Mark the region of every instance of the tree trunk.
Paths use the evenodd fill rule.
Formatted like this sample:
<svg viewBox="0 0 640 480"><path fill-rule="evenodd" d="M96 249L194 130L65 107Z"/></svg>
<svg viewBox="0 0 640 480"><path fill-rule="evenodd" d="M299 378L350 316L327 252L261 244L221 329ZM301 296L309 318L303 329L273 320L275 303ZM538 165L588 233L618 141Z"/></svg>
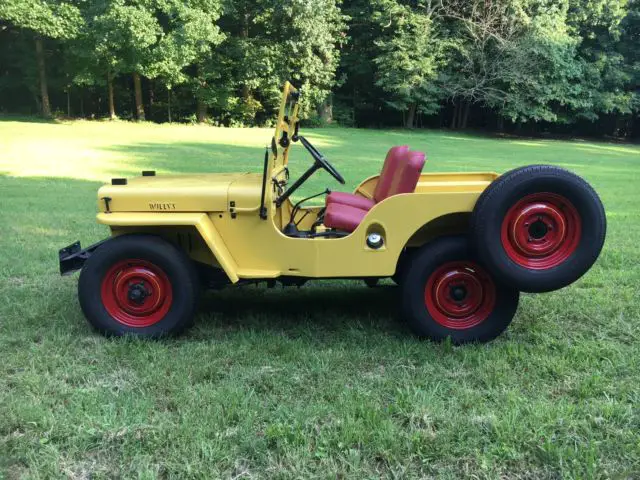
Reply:
<svg viewBox="0 0 640 480"><path fill-rule="evenodd" d="M242 92L241 96L242 98L245 102L249 99L251 94L251 90L249 86L247 85L243 85L242 88Z"/></svg>
<svg viewBox="0 0 640 480"><path fill-rule="evenodd" d="M116 119L114 96L113 79L112 73L108 72L107 75L108 97L109 118L112 120Z"/></svg>
<svg viewBox="0 0 640 480"><path fill-rule="evenodd" d="M148 114L151 120L153 121L154 115L153 116L153 111L155 99L154 86L154 82L153 80L149 80L148 84L149 92L149 101Z"/></svg>
<svg viewBox="0 0 640 480"><path fill-rule="evenodd" d="M503 132L504 130L504 117L501 115L498 116L497 124L497 128L498 132Z"/></svg>
<svg viewBox="0 0 640 480"><path fill-rule="evenodd" d="M145 115L142 96L141 79L139 73L135 72L134 71L133 76L135 96L135 107L137 119L140 121L145 121Z"/></svg>
<svg viewBox="0 0 640 480"><path fill-rule="evenodd" d="M71 118L71 107L70 92L70 88L67 88L66 95L67 93L67 117L70 118Z"/></svg>
<svg viewBox="0 0 640 480"><path fill-rule="evenodd" d="M455 129L458 117L459 108L459 104L455 102L455 99L453 103L454 107L452 120L450 125L450 129Z"/></svg>
<svg viewBox="0 0 640 480"><path fill-rule="evenodd" d="M414 122L416 110L417 106L416 103L411 103L408 108L407 115L405 121L405 127L408 128L414 128Z"/></svg>
<svg viewBox="0 0 640 480"><path fill-rule="evenodd" d="M197 123L201 124L206 122L208 115L208 108L207 104L203 101L202 96L202 91L206 88L207 84L202 72L203 69L201 64L199 62L196 67L196 74L199 87L196 93L196 113Z"/></svg>
<svg viewBox="0 0 640 480"><path fill-rule="evenodd" d="M462 129L466 129L467 127L468 119L471 103L472 102L466 101L464 107L464 111L463 113L461 125L460 125Z"/></svg>
<svg viewBox="0 0 640 480"><path fill-rule="evenodd" d="M207 119L207 106L202 99L198 98L197 101L197 110L196 108L197 122L200 124L205 123Z"/></svg>
<svg viewBox="0 0 640 480"><path fill-rule="evenodd" d="M333 108L332 97L330 94L318 107L318 114L323 122L324 123L328 124L332 123L333 119Z"/></svg>
<svg viewBox="0 0 640 480"><path fill-rule="evenodd" d="M171 123L172 121L171 102L171 90L169 87L168 92L168 100L167 104L168 110L168 122Z"/></svg>
<svg viewBox="0 0 640 480"><path fill-rule="evenodd" d="M35 42L37 66L39 75L41 99L41 112L44 117L51 117L51 110L48 92L44 52L43 44L41 37L36 37Z"/></svg>
<svg viewBox="0 0 640 480"><path fill-rule="evenodd" d="M241 23L240 38L244 39L244 40L248 39L249 35L249 18L250 18L248 13L243 13L241 16ZM251 90L249 86L243 83L242 88L242 98L245 102L249 99L251 94Z"/></svg>
<svg viewBox="0 0 640 480"><path fill-rule="evenodd" d="M516 124L515 131L517 135L520 135L522 132L522 122L519 118Z"/></svg>

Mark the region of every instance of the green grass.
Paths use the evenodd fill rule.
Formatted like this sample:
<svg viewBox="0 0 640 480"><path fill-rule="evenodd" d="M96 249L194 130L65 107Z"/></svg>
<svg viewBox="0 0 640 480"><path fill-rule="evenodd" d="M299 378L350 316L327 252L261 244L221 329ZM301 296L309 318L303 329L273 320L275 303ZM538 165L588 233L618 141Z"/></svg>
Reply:
<svg viewBox="0 0 640 480"><path fill-rule="evenodd" d="M54 124L0 121L0 428L0 478L193 478L405 478L424 477L463 478L638 478L640 474L640 208L640 147L601 143L491 139L451 133L324 129L305 132L347 178L350 188L378 170L388 146L405 143L428 152L427 171L504 170L521 164L552 163L570 168L590 181L602 196L610 227L603 255L590 273L571 287L546 295L523 295L519 312L507 332L491 344L455 347L416 340L396 318L397 292L393 287L369 289L359 282L321 282L296 289L245 287L205 295L195 327L182 337L163 341L108 340L93 332L82 317L76 296L77 276L59 278L56 250L80 238L87 245L104 237L107 230L94 222L96 187L113 176L136 175L143 169L172 172L260 170L264 145L271 139L269 130L88 122ZM326 173L318 173L299 195L337 186ZM297 144L291 162L294 177L308 165L309 159Z"/></svg>

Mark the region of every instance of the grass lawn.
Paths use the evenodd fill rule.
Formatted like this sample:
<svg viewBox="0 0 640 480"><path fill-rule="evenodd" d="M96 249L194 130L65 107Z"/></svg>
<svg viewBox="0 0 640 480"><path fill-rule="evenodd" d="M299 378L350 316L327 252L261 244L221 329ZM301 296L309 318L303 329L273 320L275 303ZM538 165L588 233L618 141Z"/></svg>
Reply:
<svg viewBox="0 0 640 480"><path fill-rule="evenodd" d="M360 282L323 281L297 289L247 287L205 294L195 328L179 338L162 341L108 340L93 332L83 318L76 297L77 276L59 278L56 250L80 238L85 246L104 237L107 229L94 223L96 188L113 176L138 175L143 168L164 172L261 171L263 148L270 138L271 130L92 122L54 124L5 121L0 129L0 478L191 478L403 478L426 477L459 478L640 478L640 147L602 143L492 139L445 132L416 132L337 129L308 130L307 134L347 178L349 188L378 171L388 146L405 143L428 152L427 171L504 170L523 164L552 163L569 168L589 180L602 197L609 218L608 238L602 255L589 274L571 287L545 295L523 295L517 317L505 334L491 344L455 347L416 340L395 317L397 288L368 289ZM299 195L338 186L327 174L318 172ZM296 144L291 161L293 178L310 163L306 153Z"/></svg>

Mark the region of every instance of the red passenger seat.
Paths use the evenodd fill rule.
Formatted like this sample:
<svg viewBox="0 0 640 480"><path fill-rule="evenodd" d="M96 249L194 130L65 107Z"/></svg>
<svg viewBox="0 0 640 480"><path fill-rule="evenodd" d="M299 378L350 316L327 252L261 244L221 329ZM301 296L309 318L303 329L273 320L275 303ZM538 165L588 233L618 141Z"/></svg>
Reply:
<svg viewBox="0 0 640 480"><path fill-rule="evenodd" d="M398 156L397 161L391 161L388 168L386 161L374 193L374 204L394 195L414 192L425 162L425 153L417 151L409 151L404 147L393 147L403 149ZM335 202L327 203L324 219L324 226L350 232L354 231L373 205L367 208L362 208L352 205L347 205Z"/></svg>
<svg viewBox="0 0 640 480"><path fill-rule="evenodd" d="M395 146L390 149L387 154L381 171L379 180L374 191L373 198L370 199L363 196L345 192L333 192L328 195L326 201L326 206L335 203L346 205L366 210L369 210L374 205L388 196L388 191L392 179L389 173L395 170L397 164L409 150L408 146L405 145L401 146Z"/></svg>
<svg viewBox="0 0 640 480"><path fill-rule="evenodd" d="M369 211L346 205L333 203L327 206L324 218L324 225L327 227L349 232L354 231Z"/></svg>

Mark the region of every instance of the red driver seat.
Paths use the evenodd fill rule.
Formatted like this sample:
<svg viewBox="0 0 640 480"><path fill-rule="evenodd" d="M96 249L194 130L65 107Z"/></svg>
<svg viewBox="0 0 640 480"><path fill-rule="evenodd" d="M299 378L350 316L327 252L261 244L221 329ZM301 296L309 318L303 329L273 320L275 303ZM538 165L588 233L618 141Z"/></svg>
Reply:
<svg viewBox="0 0 640 480"><path fill-rule="evenodd" d="M390 149L387 154L381 171L379 180L374 191L372 200L363 196L345 192L331 192L326 199L326 206L335 203L346 205L366 210L369 210L374 205L388 196L389 188L391 184L392 176L389 172L395 170L397 164L403 157L410 148L406 145L401 146L395 146Z"/></svg>
<svg viewBox="0 0 640 480"><path fill-rule="evenodd" d="M389 162L389 168L383 168L376 190L378 193L378 188L382 183L380 200L376 200L369 208L360 208L356 206L332 202L327 205L324 218L324 226L350 232L354 231L373 205L384 199L397 194L406 193L412 193L415 189L425 162L425 153L417 151L409 151L404 149L398 157L397 161Z"/></svg>

